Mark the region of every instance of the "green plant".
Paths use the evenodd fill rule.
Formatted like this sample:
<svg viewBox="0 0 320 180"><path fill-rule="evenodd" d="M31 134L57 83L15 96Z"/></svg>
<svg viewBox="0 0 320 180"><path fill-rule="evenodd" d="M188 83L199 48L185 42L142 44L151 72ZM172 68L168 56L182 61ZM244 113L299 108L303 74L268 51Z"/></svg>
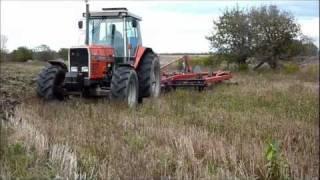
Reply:
<svg viewBox="0 0 320 180"><path fill-rule="evenodd" d="M50 179L54 178L57 173L57 165L45 158L47 157L37 155L35 147L28 149L22 144L17 142L18 143L11 144L4 148L4 157L1 159L4 164L0 163L0 168L4 168L8 173L10 178L17 179L23 178L24 179ZM1 178L1 173L0 176Z"/></svg>
<svg viewBox="0 0 320 180"><path fill-rule="evenodd" d="M267 149L265 155L267 162L267 179L273 180L280 179L289 179L288 172L288 165L281 155L279 145L277 141L273 141L269 143L268 144Z"/></svg>
<svg viewBox="0 0 320 180"><path fill-rule="evenodd" d="M5 153L6 157L6 161L8 161L9 167L10 170L13 177L26 177L28 174L28 167L32 162L34 157L32 154L28 154L26 149L23 145L19 143L15 143L8 146Z"/></svg>
<svg viewBox="0 0 320 180"><path fill-rule="evenodd" d="M218 167L218 166L211 162L209 162L207 166L208 170L208 173L211 175L215 175L217 173Z"/></svg>

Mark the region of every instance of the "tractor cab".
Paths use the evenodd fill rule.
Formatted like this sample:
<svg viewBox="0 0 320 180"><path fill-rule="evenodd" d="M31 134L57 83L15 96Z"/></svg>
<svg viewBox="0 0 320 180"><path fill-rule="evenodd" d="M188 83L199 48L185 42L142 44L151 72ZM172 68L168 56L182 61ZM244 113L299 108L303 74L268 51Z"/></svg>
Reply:
<svg viewBox="0 0 320 180"><path fill-rule="evenodd" d="M88 23L87 24L86 33L87 41L88 45L100 45L112 47L114 50L114 55L117 59L121 59L125 61L128 61L134 57L136 53L138 46L142 45L139 23L141 19L140 17L131 13L125 8L103 8L102 11L96 12L90 12L87 17L86 12L82 15L87 18ZM82 20L79 24L79 28L82 29Z"/></svg>

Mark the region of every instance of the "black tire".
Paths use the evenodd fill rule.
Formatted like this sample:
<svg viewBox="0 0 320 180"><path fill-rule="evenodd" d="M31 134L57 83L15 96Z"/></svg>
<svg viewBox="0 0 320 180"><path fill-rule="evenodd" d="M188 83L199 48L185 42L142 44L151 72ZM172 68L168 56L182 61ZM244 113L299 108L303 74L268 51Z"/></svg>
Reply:
<svg viewBox="0 0 320 180"><path fill-rule="evenodd" d="M141 99L141 102L143 97L158 97L160 94L161 85L160 84L160 63L158 58L155 54L151 53L147 53L143 58L137 70L139 82L139 99Z"/></svg>
<svg viewBox="0 0 320 180"><path fill-rule="evenodd" d="M66 71L62 68L58 66L50 65L42 70L39 74L37 80L37 92L38 96L43 98L46 100L52 100L54 99L63 100L65 96L63 92L63 90L62 85L65 78Z"/></svg>
<svg viewBox="0 0 320 180"><path fill-rule="evenodd" d="M111 98L114 100L124 101L130 107L135 107L138 102L138 90L139 88L138 83L138 79L137 75L135 71L132 67L126 66L120 66L114 71L111 82Z"/></svg>

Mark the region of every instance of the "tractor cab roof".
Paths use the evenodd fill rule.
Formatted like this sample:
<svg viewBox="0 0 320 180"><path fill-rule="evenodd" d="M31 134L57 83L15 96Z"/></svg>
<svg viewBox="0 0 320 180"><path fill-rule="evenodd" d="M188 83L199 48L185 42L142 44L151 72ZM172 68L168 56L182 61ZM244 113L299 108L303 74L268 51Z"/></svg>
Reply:
<svg viewBox="0 0 320 180"><path fill-rule="evenodd" d="M127 8L102 8L102 11L94 12L90 12L90 18L105 18L109 17L116 18L116 17L120 18L125 17L131 17L137 20L141 21L142 19L142 18L132 13L128 12ZM83 13L83 17L87 16L85 15L87 14Z"/></svg>

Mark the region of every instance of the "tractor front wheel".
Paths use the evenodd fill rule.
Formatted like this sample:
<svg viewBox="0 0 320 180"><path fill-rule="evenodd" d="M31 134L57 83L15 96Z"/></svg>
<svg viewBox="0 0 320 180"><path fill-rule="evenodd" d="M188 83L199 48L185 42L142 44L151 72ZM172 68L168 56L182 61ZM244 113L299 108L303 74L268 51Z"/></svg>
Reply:
<svg viewBox="0 0 320 180"><path fill-rule="evenodd" d="M117 68L113 74L111 82L111 98L115 100L125 101L129 107L133 107L137 104L138 100L138 87L139 89L138 83L138 79L137 75L135 71L132 67L126 66L121 66Z"/></svg>
<svg viewBox="0 0 320 180"><path fill-rule="evenodd" d="M38 96L43 98L46 100L51 100L55 99L62 100L64 99L64 95L62 85L65 78L66 71L62 68L58 66L52 65L50 65L42 70L39 74L37 80L37 92Z"/></svg>

